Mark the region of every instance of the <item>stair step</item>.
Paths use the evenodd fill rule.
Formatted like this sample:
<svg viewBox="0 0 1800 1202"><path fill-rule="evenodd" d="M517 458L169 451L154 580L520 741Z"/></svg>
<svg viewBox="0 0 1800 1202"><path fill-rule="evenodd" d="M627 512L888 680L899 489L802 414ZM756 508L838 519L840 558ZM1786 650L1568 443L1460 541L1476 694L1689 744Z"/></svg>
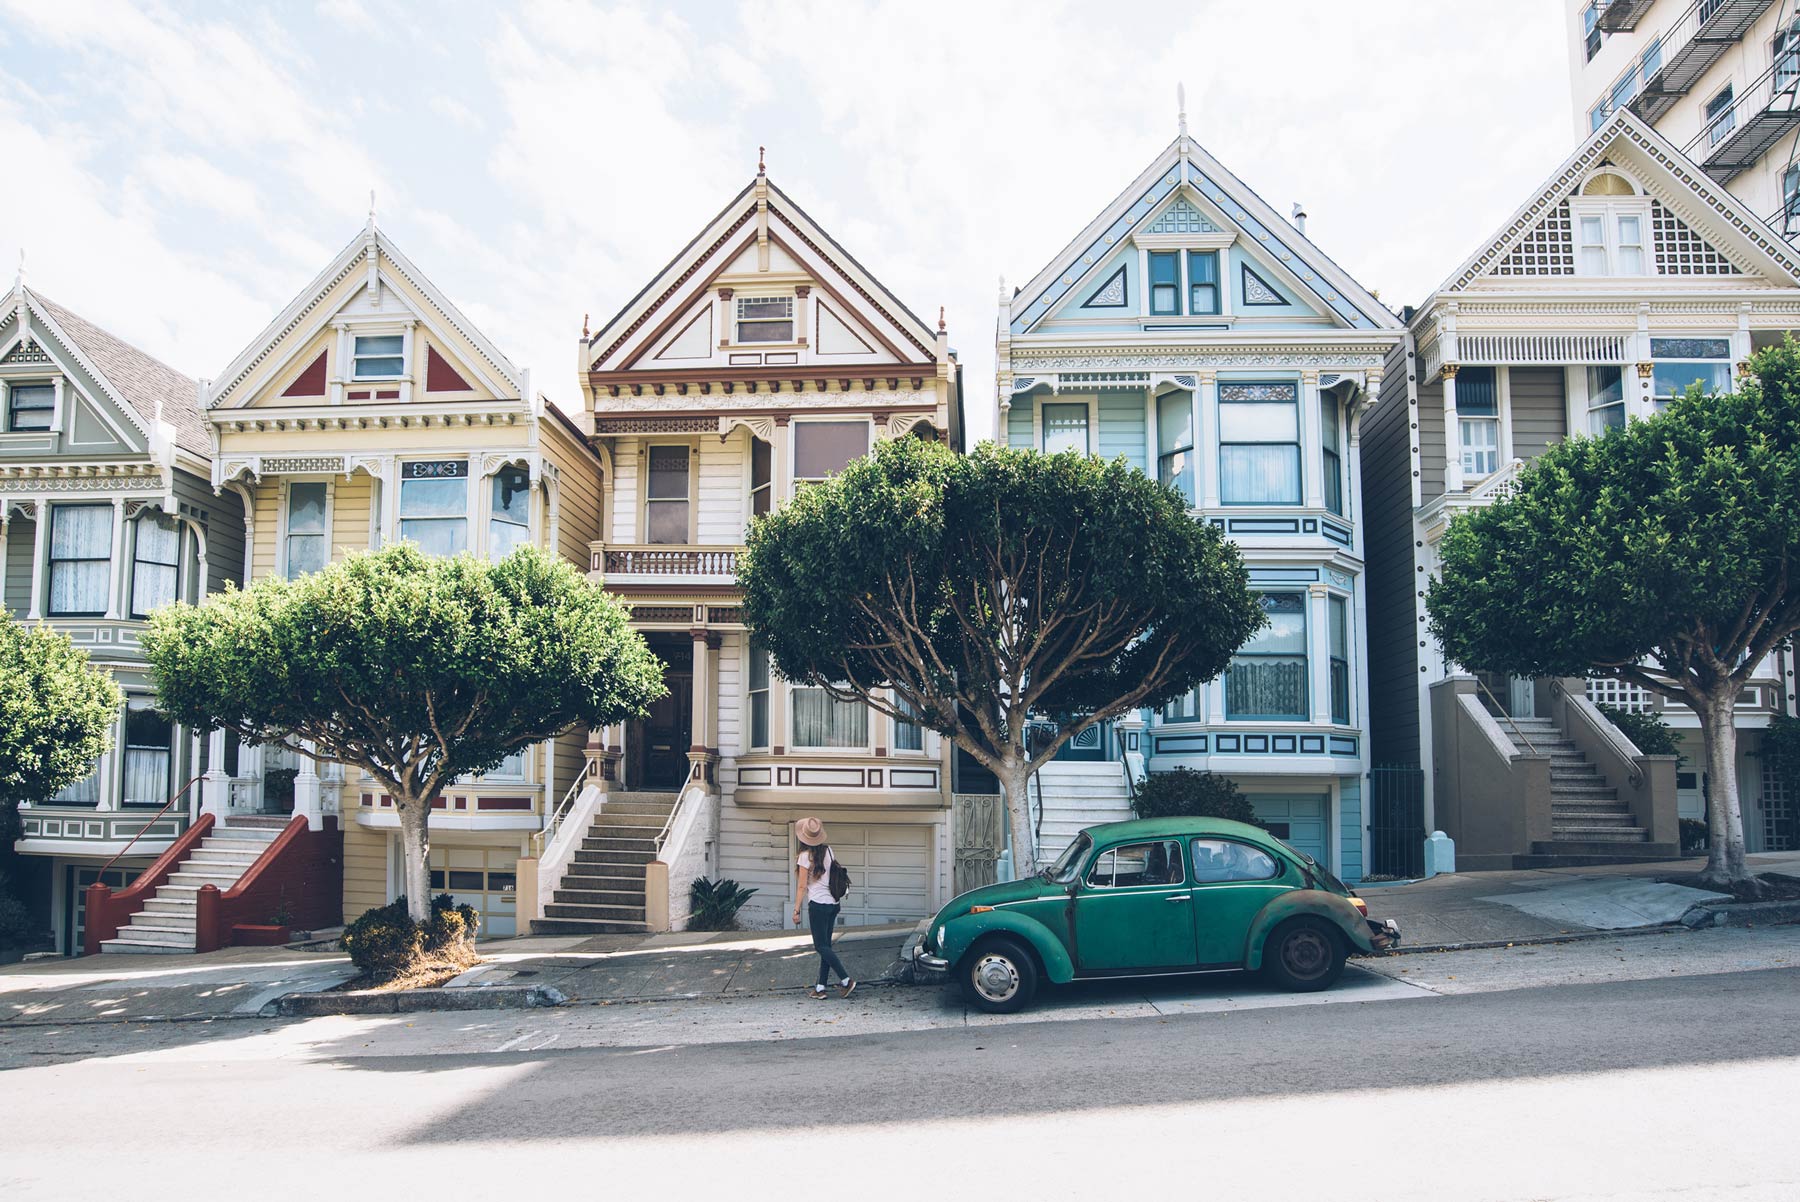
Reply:
<svg viewBox="0 0 1800 1202"><path fill-rule="evenodd" d="M1553 841L1610 842L1642 842L1646 840L1647 834L1645 828L1624 826L1612 827L1589 825L1563 825L1552 822Z"/></svg>
<svg viewBox="0 0 1800 1202"><path fill-rule="evenodd" d="M645 813L618 813L605 812L596 819L593 829L612 828L635 830L647 829L652 836L660 830L667 820L667 814Z"/></svg>
<svg viewBox="0 0 1800 1202"><path fill-rule="evenodd" d="M208 835L201 841L201 850L207 851L240 852L260 856L274 840L265 840L245 838L226 838Z"/></svg>
<svg viewBox="0 0 1800 1202"><path fill-rule="evenodd" d="M618 906L642 908L645 903L645 892L640 881L638 890L599 891L575 888L557 888L553 894L553 903L566 905L599 906Z"/></svg>
<svg viewBox="0 0 1800 1202"><path fill-rule="evenodd" d="M1648 843L1591 842L1559 839L1533 842L1531 855L1514 857L1514 868L1528 868L1656 862L1677 859L1680 855L1679 849L1672 843Z"/></svg>
<svg viewBox="0 0 1800 1202"><path fill-rule="evenodd" d="M146 942L176 945L184 945L190 948L195 947L195 931L193 927L183 928L168 926L146 926L142 927L129 924L121 929L119 937Z"/></svg>
<svg viewBox="0 0 1800 1202"><path fill-rule="evenodd" d="M597 815L598 821L604 821L610 817L623 814L636 815L654 815L666 818L673 810L673 805L656 802L619 801L609 798Z"/></svg>
<svg viewBox="0 0 1800 1202"><path fill-rule="evenodd" d="M171 874L168 882L175 885L199 887L208 884L212 884L222 889L227 889L239 879L238 873L190 872L183 870Z"/></svg>
<svg viewBox="0 0 1800 1202"><path fill-rule="evenodd" d="M538 935L559 935L630 934L642 933L649 929L645 921L626 921L565 918L557 919L547 918L531 920L531 933Z"/></svg>
<svg viewBox="0 0 1800 1202"><path fill-rule="evenodd" d="M173 955L194 954L196 945L191 942L185 945L158 943L140 939L119 938L111 940L102 941L100 945L102 953L120 953Z"/></svg>
<svg viewBox="0 0 1800 1202"><path fill-rule="evenodd" d="M577 864L590 864L645 865L655 857L648 851L641 852L618 850L596 851L578 850L573 855L573 862Z"/></svg>
<svg viewBox="0 0 1800 1202"><path fill-rule="evenodd" d="M139 914L162 915L178 918L185 917L191 920L196 911L197 903L191 899L182 899L153 897L145 901L145 909Z"/></svg>
<svg viewBox="0 0 1800 1202"><path fill-rule="evenodd" d="M195 919L191 916L184 922L175 916L160 914L147 916L141 913L132 917L121 930L133 937L156 938L169 934L192 943L196 925Z"/></svg>
<svg viewBox="0 0 1800 1202"><path fill-rule="evenodd" d="M583 839L580 850L587 851L620 851L654 853L656 840L647 837L637 838L602 836L591 836Z"/></svg>
<svg viewBox="0 0 1800 1202"><path fill-rule="evenodd" d="M625 921L644 922L644 905L581 905L557 903L546 905L546 916L552 918L570 918L606 921Z"/></svg>
<svg viewBox="0 0 1800 1202"><path fill-rule="evenodd" d="M680 794L675 791L609 791L606 795L606 806L609 807L617 802L630 803L644 802L658 804L672 808Z"/></svg>

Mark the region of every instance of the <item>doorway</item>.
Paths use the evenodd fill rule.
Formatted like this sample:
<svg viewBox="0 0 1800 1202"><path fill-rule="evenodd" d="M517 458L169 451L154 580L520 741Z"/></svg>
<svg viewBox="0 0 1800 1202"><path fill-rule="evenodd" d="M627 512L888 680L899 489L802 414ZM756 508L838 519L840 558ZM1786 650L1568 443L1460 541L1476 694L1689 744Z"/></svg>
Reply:
<svg viewBox="0 0 1800 1202"><path fill-rule="evenodd" d="M630 724L627 738L626 773L628 787L664 791L680 789L689 772L688 752L692 742L693 671L692 641L684 637L650 634L645 640L664 665L663 680L668 693L650 705L647 718Z"/></svg>

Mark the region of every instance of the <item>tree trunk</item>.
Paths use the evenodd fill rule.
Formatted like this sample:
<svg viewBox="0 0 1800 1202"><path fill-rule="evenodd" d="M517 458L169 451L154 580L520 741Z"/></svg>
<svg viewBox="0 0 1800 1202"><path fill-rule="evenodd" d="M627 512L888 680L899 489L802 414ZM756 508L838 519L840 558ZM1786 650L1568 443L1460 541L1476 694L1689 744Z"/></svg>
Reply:
<svg viewBox="0 0 1800 1202"><path fill-rule="evenodd" d="M1714 697L1697 699L1706 759L1709 818L1709 858L1701 879L1705 883L1726 884L1747 880L1750 876L1746 865L1744 834L1736 768L1735 687L1728 687Z"/></svg>
<svg viewBox="0 0 1800 1202"><path fill-rule="evenodd" d="M1037 870L1034 832L1032 828L1029 795L1030 775L1027 758L1010 758L1003 761L1000 782L1004 793L1010 832L1014 874L1016 880L1032 876Z"/></svg>
<svg viewBox="0 0 1800 1202"><path fill-rule="evenodd" d="M403 885L410 917L416 922L424 922L429 916L430 911L428 822L431 798L396 798L400 823L404 861Z"/></svg>

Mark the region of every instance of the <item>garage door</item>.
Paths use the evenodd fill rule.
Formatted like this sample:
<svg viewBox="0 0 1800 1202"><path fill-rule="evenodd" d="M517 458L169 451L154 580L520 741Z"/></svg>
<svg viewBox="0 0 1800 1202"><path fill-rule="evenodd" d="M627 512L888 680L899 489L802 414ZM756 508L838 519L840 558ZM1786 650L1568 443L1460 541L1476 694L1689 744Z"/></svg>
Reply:
<svg viewBox="0 0 1800 1202"><path fill-rule="evenodd" d="M1298 850L1312 856L1320 864L1330 868L1328 829L1328 798L1323 795L1297 795L1293 796L1253 795L1249 798L1259 819L1269 826L1274 834Z"/></svg>
<svg viewBox="0 0 1800 1202"><path fill-rule="evenodd" d="M448 892L457 904L468 904L481 915L480 938L511 936L517 933L516 912L516 849L459 848L434 844L430 850L430 885L433 895Z"/></svg>
<svg viewBox="0 0 1800 1202"><path fill-rule="evenodd" d="M843 900L841 920L845 925L873 925L918 919L930 914L933 827L920 825L879 824L855 825L832 823L829 832L832 851L852 876L852 888Z"/></svg>

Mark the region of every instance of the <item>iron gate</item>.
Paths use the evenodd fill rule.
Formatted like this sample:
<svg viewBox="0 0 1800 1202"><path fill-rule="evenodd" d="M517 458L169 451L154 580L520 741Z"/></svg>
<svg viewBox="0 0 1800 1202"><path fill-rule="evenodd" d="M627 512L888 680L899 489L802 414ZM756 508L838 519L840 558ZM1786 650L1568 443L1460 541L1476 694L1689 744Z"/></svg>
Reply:
<svg viewBox="0 0 1800 1202"><path fill-rule="evenodd" d="M1424 867L1423 770L1416 766L1393 765L1373 767L1368 776L1369 856L1369 875L1415 878L1422 876Z"/></svg>

